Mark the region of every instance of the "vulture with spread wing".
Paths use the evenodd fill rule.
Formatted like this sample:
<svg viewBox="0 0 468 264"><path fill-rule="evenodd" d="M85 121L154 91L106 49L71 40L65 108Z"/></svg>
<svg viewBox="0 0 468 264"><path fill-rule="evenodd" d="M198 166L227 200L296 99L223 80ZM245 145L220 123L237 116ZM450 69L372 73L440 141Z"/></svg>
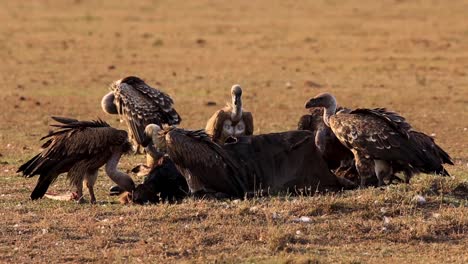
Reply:
<svg viewBox="0 0 468 264"><path fill-rule="evenodd" d="M147 129L148 135L154 134L153 141L160 151L165 151L186 179L190 190L192 194L212 195L216 197L241 197L255 193L268 193L272 194L282 192L296 193L305 192L307 188L312 194L316 191L335 190L353 187L353 184L332 174L315 146L313 133L309 131L293 131L253 136L242 136L235 138L231 138L222 146L212 141L208 135L202 130L190 131L177 128L167 127L162 130L156 126L152 126Z"/></svg>
<svg viewBox="0 0 468 264"><path fill-rule="evenodd" d="M43 151L19 167L18 172L22 172L25 177L31 177L35 175L40 175L36 186L31 195L32 200L42 198L45 194L50 184L54 182L60 174L67 172L67 177L72 185L76 187L76 200L83 201L83 181L85 181L91 197L90 202L94 203L96 201L93 188L99 168L106 164L105 170L108 176L124 190L131 191L134 189L134 181L127 175L117 170L118 163L122 154L129 152L131 149L131 145L128 140L127 132L110 127L106 122L100 120L94 121L79 121L75 119L56 117L51 117L56 121L60 123L52 126L58 128L41 139L48 139L42 146Z"/></svg>
<svg viewBox="0 0 468 264"><path fill-rule="evenodd" d="M412 131L410 126L402 116L382 108L370 109L357 109L347 113L335 113L337 104L334 96L324 92L306 102L305 108L318 107L324 107L323 121L330 128L341 143L353 152L355 164L360 176L362 187L366 184L367 179L377 177L379 186L385 183L383 179L389 177L395 170L402 171L409 177L415 173L421 172L448 175L442 164L451 162L450 157L425 134Z"/></svg>
<svg viewBox="0 0 468 264"><path fill-rule="evenodd" d="M145 142L144 131L146 126L150 124L165 125L176 125L180 123L181 119L179 115L173 107L173 100L165 93L157 89L151 87L138 77L130 76L112 83L110 89L112 90L102 98L101 105L103 110L109 114L118 114L123 121L128 125L129 136L137 150L141 147L146 147L149 142ZM153 156L147 155L147 164L151 169L155 160Z"/></svg>
<svg viewBox="0 0 468 264"><path fill-rule="evenodd" d="M227 138L253 134L254 127L252 113L243 110L242 105L242 89L239 84L231 87L232 104L228 104L222 109L217 111L208 121L205 129L207 134L211 135L212 140L220 144L223 144Z"/></svg>

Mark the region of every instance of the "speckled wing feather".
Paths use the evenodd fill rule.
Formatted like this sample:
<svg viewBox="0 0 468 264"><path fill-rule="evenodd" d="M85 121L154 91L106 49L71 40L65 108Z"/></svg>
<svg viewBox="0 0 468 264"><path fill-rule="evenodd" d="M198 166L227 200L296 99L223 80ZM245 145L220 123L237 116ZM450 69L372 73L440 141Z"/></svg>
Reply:
<svg viewBox="0 0 468 264"><path fill-rule="evenodd" d="M173 125L179 124L181 122L181 118L173 107L173 100L166 94L149 86L143 81L136 77L127 77L114 86L115 103L119 113L126 122L131 133L139 144L144 145L144 130L147 125L152 124L156 124L160 126L164 124Z"/></svg>
<svg viewBox="0 0 468 264"><path fill-rule="evenodd" d="M333 116L330 120L331 127L334 133L341 142L350 149L356 150L367 158L406 163L421 164L424 157L423 153L418 149L417 145L410 141L407 136L409 131L403 129L409 127L406 122L400 126L397 124L390 124L389 119L380 117L373 111L367 111L361 110L356 113L354 111L349 114L340 114Z"/></svg>
<svg viewBox="0 0 468 264"><path fill-rule="evenodd" d="M246 189L245 184L239 171L240 167L236 160L234 159L217 144L213 142L207 134L202 130L190 131L175 128L166 133L167 153L187 179L188 183L191 188L192 181L195 180L207 190L214 190L228 194L233 193L241 197Z"/></svg>
<svg viewBox="0 0 468 264"><path fill-rule="evenodd" d="M371 115L382 120L386 122L388 126L392 127L396 131L401 134L409 138L409 130L411 130L411 125L406 122L405 118L394 112L387 111L385 108L376 108L374 109L356 109L350 112L351 114L362 115Z"/></svg>

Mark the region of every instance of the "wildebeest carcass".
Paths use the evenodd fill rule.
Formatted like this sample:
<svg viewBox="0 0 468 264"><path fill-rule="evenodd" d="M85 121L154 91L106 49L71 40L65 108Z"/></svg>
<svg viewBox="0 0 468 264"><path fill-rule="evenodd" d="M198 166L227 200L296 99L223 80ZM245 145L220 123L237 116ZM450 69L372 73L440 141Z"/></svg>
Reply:
<svg viewBox="0 0 468 264"><path fill-rule="evenodd" d="M215 143L210 138L203 130L190 131L172 127L165 127L162 131L156 124L146 130L154 135L152 140L160 151L165 151L173 161L180 172L186 179L191 193L195 195L208 195L216 197L236 197L240 198L255 193L302 193L328 190L332 191L355 187L351 182L339 178L332 174L315 146L313 133L308 131L293 131L235 138L232 143L228 143L222 146Z"/></svg>

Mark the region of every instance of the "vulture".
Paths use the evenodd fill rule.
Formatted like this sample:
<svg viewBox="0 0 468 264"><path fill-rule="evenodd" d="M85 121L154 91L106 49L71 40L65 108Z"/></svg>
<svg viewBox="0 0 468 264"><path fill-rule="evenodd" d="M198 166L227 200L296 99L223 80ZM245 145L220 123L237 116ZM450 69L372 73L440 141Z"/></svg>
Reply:
<svg viewBox="0 0 468 264"><path fill-rule="evenodd" d="M38 154L19 167L18 172L22 172L25 177L32 177L39 174L38 181L30 197L33 201L44 196L50 184L54 182L60 174L67 173L67 177L71 185L76 186L76 194L74 198L79 202L83 202L83 182L85 182L90 194L90 202L95 204L96 200L93 187L96 180L99 168L106 164L105 169L108 176L124 190L131 191L134 189L134 181L127 175L117 170L118 163L122 154L127 153L131 150L131 145L126 131L113 128L108 124L100 119L96 121L79 121L75 119L60 117L51 117L60 124L51 125L57 128L42 138L47 140L42 146L43 150Z"/></svg>
<svg viewBox="0 0 468 264"><path fill-rule="evenodd" d="M111 91L102 98L101 103L102 109L109 114L118 114L123 121L127 124L130 139L136 148L138 153L141 148L147 147L148 143L144 141L144 130L147 125L151 124L164 125L176 125L180 123L181 119L179 115L173 107L173 100L165 93L157 89L151 87L138 77L130 76L112 83L110 87ZM155 157L147 154L147 166L151 168L153 164L161 155Z"/></svg>
<svg viewBox="0 0 468 264"><path fill-rule="evenodd" d="M158 152L165 152L174 163L180 173L184 176L186 180L192 195L197 196L210 195L221 198L227 195L230 196L242 197L246 189L240 166L234 159L223 150L221 146L212 141L209 135L202 130L186 130L168 126L163 129L156 125L149 125L146 129L147 136L152 138L151 142L155 145Z"/></svg>
<svg viewBox="0 0 468 264"><path fill-rule="evenodd" d="M316 191L336 190L355 187L351 182L339 178L332 174L315 146L313 133L309 131L293 131L252 136L242 136L228 139L224 145L220 145L215 142L202 130L184 130L179 128L169 127L160 128L155 125L151 125L147 128L148 136L153 135L153 140L158 150L166 152L186 180L190 191L195 196L206 196L218 198L242 198L253 194L264 193L272 194L279 193L304 193L306 189L312 193Z"/></svg>
<svg viewBox="0 0 468 264"><path fill-rule="evenodd" d="M189 191L187 183L184 177L179 172L170 158L166 155L161 158L158 161L145 178L143 183L136 186L135 190L131 193L127 193L127 197L124 196L124 203L132 201L137 204L167 202L171 203L179 201L188 196Z"/></svg>
<svg viewBox="0 0 468 264"><path fill-rule="evenodd" d="M443 175L449 175L442 165L446 163L453 164L448 154L435 144L432 138L420 132L413 131L409 123L401 116L396 113L388 111L384 108L366 109L356 109L349 112L336 112L337 104L335 97L328 93L322 93L312 98L305 104L305 108L318 107L324 108L323 121L332 131L341 143L353 153L355 164L359 174L361 186L365 186L367 180L377 177L379 187L384 184L384 180L397 171L403 171L408 179L415 173L433 173ZM316 144L322 146L324 137L318 136Z"/></svg>
<svg viewBox="0 0 468 264"><path fill-rule="evenodd" d="M301 117L298 123L298 130L308 130L313 132L315 136L316 147L319 149L328 166L331 170L335 170L341 167L350 167L350 161L353 161L353 153L341 143L330 128L326 126L323 120L323 109L321 108L314 107L309 109L309 114ZM337 107L337 112L347 112L352 111L347 108Z"/></svg>
<svg viewBox="0 0 468 264"><path fill-rule="evenodd" d="M252 113L244 111L242 107L242 89L240 85L234 85L231 89L232 103L227 105L222 109L213 114L208 121L205 129L207 134L209 134L214 142L221 144L223 144L227 138L232 136L235 137L245 135L252 135L254 128Z"/></svg>

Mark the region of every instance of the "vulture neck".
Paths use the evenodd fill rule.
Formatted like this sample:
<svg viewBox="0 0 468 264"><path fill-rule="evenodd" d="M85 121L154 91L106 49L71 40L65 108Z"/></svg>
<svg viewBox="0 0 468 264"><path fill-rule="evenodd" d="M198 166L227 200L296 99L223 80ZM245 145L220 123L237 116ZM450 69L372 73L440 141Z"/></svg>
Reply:
<svg viewBox="0 0 468 264"><path fill-rule="evenodd" d="M329 120L332 115L335 115L336 109L336 101L333 99L332 98L330 105L324 109L323 120L326 125L326 126L330 127L330 125Z"/></svg>
<svg viewBox="0 0 468 264"><path fill-rule="evenodd" d="M105 168L106 173L111 179L113 181L120 187L129 192L133 191L135 187L135 185L132 179L126 174L122 172L118 171L117 166L119 161L122 154L122 152L120 151L115 151L107 162Z"/></svg>
<svg viewBox="0 0 468 264"><path fill-rule="evenodd" d="M242 116L242 103L241 98L240 96L236 98L234 95L232 99L233 109L231 114L231 118L233 122L237 122L241 120Z"/></svg>

